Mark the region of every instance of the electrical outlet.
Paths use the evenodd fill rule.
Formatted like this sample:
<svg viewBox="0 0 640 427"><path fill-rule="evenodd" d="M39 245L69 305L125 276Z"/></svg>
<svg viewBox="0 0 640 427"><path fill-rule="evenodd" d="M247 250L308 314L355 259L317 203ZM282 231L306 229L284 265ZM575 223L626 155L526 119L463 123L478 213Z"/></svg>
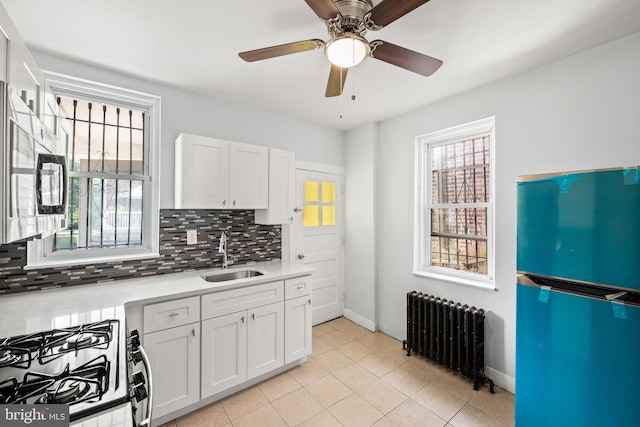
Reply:
<svg viewBox="0 0 640 427"><path fill-rule="evenodd" d="M195 229L189 229L185 232L187 232L187 243L188 245L192 245L197 244L197 230Z"/></svg>

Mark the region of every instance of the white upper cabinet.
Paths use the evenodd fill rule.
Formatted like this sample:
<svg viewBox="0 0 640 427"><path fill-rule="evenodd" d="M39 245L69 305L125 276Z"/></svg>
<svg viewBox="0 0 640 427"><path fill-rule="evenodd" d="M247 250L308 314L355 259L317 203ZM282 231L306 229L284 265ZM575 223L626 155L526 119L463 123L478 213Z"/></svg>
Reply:
<svg viewBox="0 0 640 427"><path fill-rule="evenodd" d="M295 201L295 156L293 152L271 148L269 150L269 200L268 209L256 210L255 215L255 222L258 224L291 224L293 221L293 213Z"/></svg>
<svg viewBox="0 0 640 427"><path fill-rule="evenodd" d="M1 61L2 69L0 72L0 80L7 82L9 88L21 98L37 116L41 118L41 103L43 76L41 71L5 10L0 6L0 54L5 58Z"/></svg>
<svg viewBox="0 0 640 427"><path fill-rule="evenodd" d="M212 209L264 209L268 204L268 148L264 147L187 134L181 134L176 141L175 148L175 208Z"/></svg>
<svg viewBox="0 0 640 427"><path fill-rule="evenodd" d="M229 199L232 209L261 209L268 207L269 169L269 148L267 147L234 142L229 142Z"/></svg>

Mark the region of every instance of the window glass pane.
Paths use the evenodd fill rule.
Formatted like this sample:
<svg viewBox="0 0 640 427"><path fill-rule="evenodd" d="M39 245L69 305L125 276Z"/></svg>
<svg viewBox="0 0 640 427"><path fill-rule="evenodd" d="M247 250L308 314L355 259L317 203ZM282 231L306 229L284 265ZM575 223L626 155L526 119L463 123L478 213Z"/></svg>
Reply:
<svg viewBox="0 0 640 427"><path fill-rule="evenodd" d="M314 181L304 181L304 202L319 202L319 183Z"/></svg>
<svg viewBox="0 0 640 427"><path fill-rule="evenodd" d="M482 236L487 236L487 208L442 208L431 210L431 234L452 234Z"/></svg>
<svg viewBox="0 0 640 427"><path fill-rule="evenodd" d="M489 136L482 137L431 147L432 182L431 187L432 193L431 202L436 203L472 203L489 202L490 193L489 188L490 183L489 176Z"/></svg>
<svg viewBox="0 0 640 427"><path fill-rule="evenodd" d="M303 227L314 227L320 225L319 218L319 206L315 205L304 205L303 208Z"/></svg>
<svg viewBox="0 0 640 427"><path fill-rule="evenodd" d="M322 185L322 202L325 203L335 203L336 199L336 186L335 182L323 182Z"/></svg>
<svg viewBox="0 0 640 427"><path fill-rule="evenodd" d="M332 206L323 206L322 209L322 225L325 226L331 226L336 224L335 211L335 206L331 205Z"/></svg>
<svg viewBox="0 0 640 427"><path fill-rule="evenodd" d="M144 115L142 111L121 108L113 105L89 102L60 97L60 104L66 113L70 137L68 152L70 168L68 200L68 228L58 233L55 240L55 250L68 250L141 245L143 241L142 228L143 180L133 180L131 175L144 175L145 140L143 126ZM119 178L108 177L104 174L118 174Z"/></svg>
<svg viewBox="0 0 640 427"><path fill-rule="evenodd" d="M431 262L432 266L448 268L482 274L487 274L488 270L487 259L487 240L466 239L438 236L432 236L431 241L432 245Z"/></svg>

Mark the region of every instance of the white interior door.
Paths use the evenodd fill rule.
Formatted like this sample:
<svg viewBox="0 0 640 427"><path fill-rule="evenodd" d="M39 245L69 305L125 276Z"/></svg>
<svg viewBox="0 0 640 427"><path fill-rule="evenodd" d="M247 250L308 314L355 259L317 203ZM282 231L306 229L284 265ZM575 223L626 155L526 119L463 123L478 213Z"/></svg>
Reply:
<svg viewBox="0 0 640 427"><path fill-rule="evenodd" d="M340 174L297 168L296 173L296 194L295 245L293 256L296 261L315 269L312 275L312 324L315 325L342 316L344 307L343 295L344 291L343 246L344 225L343 212L343 194L342 175Z"/></svg>

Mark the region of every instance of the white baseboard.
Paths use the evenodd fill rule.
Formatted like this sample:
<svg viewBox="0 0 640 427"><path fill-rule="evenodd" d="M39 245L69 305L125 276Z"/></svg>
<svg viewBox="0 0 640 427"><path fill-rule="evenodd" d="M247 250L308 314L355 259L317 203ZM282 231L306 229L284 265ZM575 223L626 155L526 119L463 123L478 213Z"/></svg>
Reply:
<svg viewBox="0 0 640 427"><path fill-rule="evenodd" d="M485 373L497 386L510 392L515 395L515 377L505 374L499 371L489 367L485 367Z"/></svg>
<svg viewBox="0 0 640 427"><path fill-rule="evenodd" d="M343 309L343 316L348 319L365 328L373 332L376 332L375 322L360 315L348 309Z"/></svg>

